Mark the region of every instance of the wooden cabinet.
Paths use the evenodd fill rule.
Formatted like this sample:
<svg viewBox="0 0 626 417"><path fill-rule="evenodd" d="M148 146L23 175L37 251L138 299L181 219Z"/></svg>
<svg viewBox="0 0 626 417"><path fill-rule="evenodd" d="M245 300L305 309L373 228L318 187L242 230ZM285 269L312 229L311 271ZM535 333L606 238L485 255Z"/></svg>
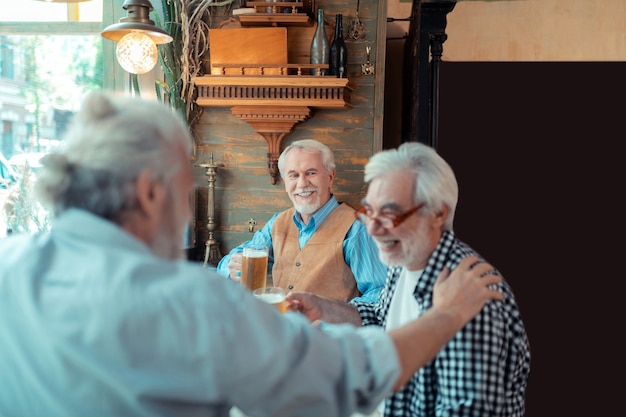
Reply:
<svg viewBox="0 0 626 417"><path fill-rule="evenodd" d="M249 123L255 131L264 138L268 146L267 159L271 185L278 183L279 172L277 163L282 141L296 126L311 116L311 107L342 109L350 108L350 92L354 89L346 78L331 76L311 75L311 69L327 68L327 65L309 64L308 48L315 30L301 2L251 2L247 4L257 8L257 13L239 15L241 25L251 26L258 25L264 27L251 27L216 29L210 30L210 75L195 78L194 83L197 87L197 104L206 107L229 107L236 117ZM304 26L303 30L289 30L281 25L294 26ZM282 13L288 5L293 12ZM269 13L261 12L267 7L273 11Z"/></svg>

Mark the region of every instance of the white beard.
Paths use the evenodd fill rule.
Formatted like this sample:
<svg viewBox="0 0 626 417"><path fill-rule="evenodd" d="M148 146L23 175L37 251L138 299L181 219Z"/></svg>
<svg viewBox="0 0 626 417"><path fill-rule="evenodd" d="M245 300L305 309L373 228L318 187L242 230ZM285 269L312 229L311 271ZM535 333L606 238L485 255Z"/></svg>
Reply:
<svg viewBox="0 0 626 417"><path fill-rule="evenodd" d="M314 191L316 196L313 202L302 204L298 204L294 202L294 208L301 214L305 214L306 215L315 213L320 207L320 196L316 189L307 189L303 190L298 190L293 193L294 195L300 193ZM297 197L294 196L294 201Z"/></svg>

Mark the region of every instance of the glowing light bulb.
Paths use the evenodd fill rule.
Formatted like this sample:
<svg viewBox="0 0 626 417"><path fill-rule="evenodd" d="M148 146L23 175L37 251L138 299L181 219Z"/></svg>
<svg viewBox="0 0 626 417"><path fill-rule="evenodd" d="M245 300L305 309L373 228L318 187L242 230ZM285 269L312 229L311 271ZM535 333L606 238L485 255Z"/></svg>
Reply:
<svg viewBox="0 0 626 417"><path fill-rule="evenodd" d="M122 37L117 43L116 52L116 56L119 63L126 71L136 74L143 74L153 69L156 64L158 57L158 51L155 43L150 37L140 32L130 32Z"/></svg>

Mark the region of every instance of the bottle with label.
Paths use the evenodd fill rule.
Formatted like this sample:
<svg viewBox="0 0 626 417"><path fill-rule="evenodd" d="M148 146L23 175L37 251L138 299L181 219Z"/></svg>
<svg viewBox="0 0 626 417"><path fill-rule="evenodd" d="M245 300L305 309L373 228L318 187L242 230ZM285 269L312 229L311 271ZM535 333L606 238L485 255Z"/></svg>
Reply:
<svg viewBox="0 0 626 417"><path fill-rule="evenodd" d="M317 21L317 27L311 42L310 51L310 64L329 64L329 59L330 47L326 32L324 18L324 8L318 8ZM311 75L318 75L318 69L311 69ZM322 69L320 75L326 75L328 70Z"/></svg>
<svg viewBox="0 0 626 417"><path fill-rule="evenodd" d="M329 75L334 75L339 78L347 78L347 48L343 36L342 14L336 14L335 34L330 47Z"/></svg>

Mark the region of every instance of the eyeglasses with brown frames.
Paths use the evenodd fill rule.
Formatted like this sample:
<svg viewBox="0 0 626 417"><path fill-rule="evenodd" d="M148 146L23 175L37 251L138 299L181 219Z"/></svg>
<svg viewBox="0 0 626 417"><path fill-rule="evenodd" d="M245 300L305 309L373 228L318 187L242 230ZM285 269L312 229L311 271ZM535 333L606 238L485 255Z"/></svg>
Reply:
<svg viewBox="0 0 626 417"><path fill-rule="evenodd" d="M377 221L381 227L386 229L390 229L394 228L398 226L425 205L423 203L416 206L401 214L392 217L386 216L372 216L366 213L368 209L364 206L361 206L355 213L355 218L366 225L367 225L373 221Z"/></svg>

